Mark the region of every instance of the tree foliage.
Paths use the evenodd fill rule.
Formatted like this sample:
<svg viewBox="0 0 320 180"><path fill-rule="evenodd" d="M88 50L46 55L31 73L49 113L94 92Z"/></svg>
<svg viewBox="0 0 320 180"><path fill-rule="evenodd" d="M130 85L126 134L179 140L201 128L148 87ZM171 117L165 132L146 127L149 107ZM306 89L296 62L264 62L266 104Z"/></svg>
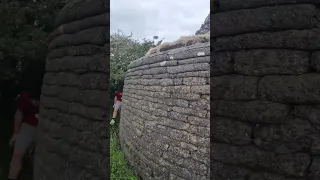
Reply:
<svg viewBox="0 0 320 180"><path fill-rule="evenodd" d="M2 0L0 4L0 82L7 79L17 79L25 74L24 72L31 73L35 71L34 68L30 68L33 70L25 70L31 67L43 67L35 64L43 64L45 61L47 53L48 39L49 34L54 30L54 20L56 15L68 0ZM110 66L111 70L111 88L120 88L124 80L125 74L128 65L133 61L145 55L145 54L150 48L160 44L163 39L160 41L158 36L154 36L152 40L144 39L140 41L133 39L132 35L126 35L120 30L116 33L111 34L110 44L111 56Z"/></svg>
<svg viewBox="0 0 320 180"><path fill-rule="evenodd" d="M54 19L58 11L63 7L66 2L57 0L2 0L0 3L0 67L0 81L6 79L15 78L25 70L30 64L39 62L43 64L46 58L48 42L48 35L54 30Z"/></svg>
<svg viewBox="0 0 320 180"><path fill-rule="evenodd" d="M122 85L125 77L125 74L127 70L127 66L133 61L139 58L144 56L149 49L160 44L163 39L159 41L154 41L159 38L155 35L152 41L145 38L140 41L133 39L132 34L126 36L120 29L118 32L111 34L110 39L110 50L111 54L110 61L110 65L111 71L110 69L111 92L115 89L122 89Z"/></svg>

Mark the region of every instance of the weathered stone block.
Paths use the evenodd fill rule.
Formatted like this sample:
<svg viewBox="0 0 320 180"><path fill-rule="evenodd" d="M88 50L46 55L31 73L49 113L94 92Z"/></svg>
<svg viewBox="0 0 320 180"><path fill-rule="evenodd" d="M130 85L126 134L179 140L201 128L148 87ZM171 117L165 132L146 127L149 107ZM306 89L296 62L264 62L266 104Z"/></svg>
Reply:
<svg viewBox="0 0 320 180"><path fill-rule="evenodd" d="M144 65L154 64L155 63L162 62L170 60L168 55L166 54L155 54L157 55L153 55L148 57L142 57L134 61L128 65L128 69L134 68Z"/></svg>
<svg viewBox="0 0 320 180"><path fill-rule="evenodd" d="M146 75L150 75L157 74L167 73L167 68L163 67L158 67L160 68L155 68L144 70L143 70L142 74Z"/></svg>
<svg viewBox="0 0 320 180"><path fill-rule="evenodd" d="M311 58L311 63L310 63L312 68L316 70L318 72L320 72L320 52L318 51L316 51L312 53Z"/></svg>
<svg viewBox="0 0 320 180"><path fill-rule="evenodd" d="M109 85L107 80L106 82L107 75L103 73L89 73L91 74L86 74L79 77L78 82L79 80L79 85L77 86L81 89L96 89L105 90L105 91L109 89Z"/></svg>
<svg viewBox="0 0 320 180"><path fill-rule="evenodd" d="M316 4L319 2L316 0L276 0L278 1L270 0L222 0L224 1L219 1L219 8L215 10L219 11L217 12L223 11L241 9L246 9L253 8L251 9L262 7L279 5L296 4Z"/></svg>
<svg viewBox="0 0 320 180"><path fill-rule="evenodd" d="M279 126L275 125L259 125L254 128L254 143L259 147L263 149L269 150L273 152L283 154L287 154L299 151L305 148L310 147L312 142L311 140L313 135L316 131L312 127L312 126L308 121L290 116L289 116L285 122Z"/></svg>
<svg viewBox="0 0 320 180"><path fill-rule="evenodd" d="M313 5L287 5L283 6L263 7L255 9L247 9L215 14L212 17L211 34L212 32L213 37L226 36L231 35L235 35L249 32L266 31L270 31L292 29L305 29L316 28L318 23L317 18L314 18L318 16L318 9Z"/></svg>
<svg viewBox="0 0 320 180"><path fill-rule="evenodd" d="M320 158L318 157L314 157L314 158L310 166L309 173L310 171L309 178L311 180L316 180L320 178L320 171L318 167L320 166Z"/></svg>
<svg viewBox="0 0 320 180"><path fill-rule="evenodd" d="M303 178L294 178L286 176L284 176L274 173L272 174L268 173L254 173L250 176L249 180L306 180Z"/></svg>
<svg viewBox="0 0 320 180"><path fill-rule="evenodd" d="M201 42L203 43L198 43L194 45L191 45L189 46L176 49L173 49L167 52L170 56L171 57L176 60L187 59L202 56L210 56L210 42Z"/></svg>
<svg viewBox="0 0 320 180"><path fill-rule="evenodd" d="M210 104L208 100L204 99L200 99L199 101L193 101L189 103L188 107L197 109L201 109L210 110Z"/></svg>
<svg viewBox="0 0 320 180"><path fill-rule="evenodd" d="M309 165L310 161L310 156L306 153L299 153L279 155L271 152L261 150L258 148L251 146L232 146L227 144L215 143L211 143L211 155L212 159L220 162L229 164L234 165L243 165L252 169L257 169L261 168L281 174L285 174L290 176L299 177L303 177Z"/></svg>
<svg viewBox="0 0 320 180"><path fill-rule="evenodd" d="M172 60L170 61L163 61L159 63L150 64L149 67L149 68L160 67L175 66L179 63L178 62L177 60Z"/></svg>
<svg viewBox="0 0 320 180"><path fill-rule="evenodd" d="M300 74L307 73L310 69L309 65L310 61L308 52L301 51L285 50L266 50L260 49L262 50L249 50L239 51L235 53L234 58L235 65L234 66L236 72L240 74L260 76L264 75L273 74Z"/></svg>
<svg viewBox="0 0 320 180"><path fill-rule="evenodd" d="M175 74L185 72L202 71L209 70L210 66L209 68L209 63L199 63L197 64L191 64L183 65L175 67L168 67L167 69L168 73L173 74Z"/></svg>
<svg viewBox="0 0 320 180"><path fill-rule="evenodd" d="M210 79L211 97L214 101L215 99L219 100L223 99L226 100L252 100L257 99L258 92L258 86L260 79L259 77L250 76L232 75L226 75L228 76L211 77Z"/></svg>
<svg viewBox="0 0 320 180"><path fill-rule="evenodd" d="M42 93L45 95L51 96L55 96L58 95L59 91L59 86L54 86L42 85Z"/></svg>
<svg viewBox="0 0 320 180"><path fill-rule="evenodd" d="M210 122L211 132L211 138L215 141L222 142L230 144L239 145L244 145L251 144L253 139L251 138L252 132L253 130L252 125L248 124L228 118L215 117L214 116Z"/></svg>
<svg viewBox="0 0 320 180"><path fill-rule="evenodd" d="M166 87L162 87L161 91L170 93L174 93L178 94L179 93L183 94L187 94L191 93L191 87L189 86L168 86Z"/></svg>
<svg viewBox="0 0 320 180"><path fill-rule="evenodd" d="M49 47L50 50L67 46L73 46L85 44L91 44L100 46L105 44L107 42L106 39L107 27L105 26L98 26L92 28L86 29L75 34L64 34L55 38L54 40L50 42Z"/></svg>
<svg viewBox="0 0 320 180"><path fill-rule="evenodd" d="M57 58L59 58L67 56L90 56L101 52L101 47L97 45L85 44L81 45L75 46L70 46L58 48L53 50L48 53L47 58L49 60Z"/></svg>
<svg viewBox="0 0 320 180"><path fill-rule="evenodd" d="M232 52L217 52L213 53L210 66L210 70L211 76L221 75L226 74L230 74L235 72L234 69L234 63L232 58L233 54Z"/></svg>
<svg viewBox="0 0 320 180"><path fill-rule="evenodd" d="M159 84L160 82L160 86L170 86L174 85L174 80L172 79L160 79L159 82L160 80Z"/></svg>
<svg viewBox="0 0 320 180"><path fill-rule="evenodd" d="M211 101L211 109L212 117L219 116L227 117L239 120L256 124L262 123L265 124L279 124L284 122L290 110L290 106L282 104L265 101L231 101L219 100Z"/></svg>
<svg viewBox="0 0 320 180"><path fill-rule="evenodd" d="M210 63L210 60L211 56L201 56L199 57L192 58L188 59L176 61L180 64L178 65L189 64L205 63Z"/></svg>
<svg viewBox="0 0 320 180"><path fill-rule="evenodd" d="M188 77L183 79L183 84L188 86L197 85L206 85L207 83L207 78L192 77Z"/></svg>
<svg viewBox="0 0 320 180"><path fill-rule="evenodd" d="M192 94L194 93L186 94L175 93L171 95L171 98L178 99L186 100L191 101L199 100L200 99L200 95L198 94Z"/></svg>
<svg viewBox="0 0 320 180"><path fill-rule="evenodd" d="M277 102L283 103L298 104L313 104L320 103L320 94L319 90L320 86L320 75L312 73L313 74L307 74L296 76L289 76L269 75L262 78L259 85L259 93L262 98L272 101Z"/></svg>
<svg viewBox="0 0 320 180"><path fill-rule="evenodd" d="M206 71L198 71L194 72L189 72L175 74L177 75L175 76L179 78L184 77L203 77L207 78L210 77L210 72Z"/></svg>
<svg viewBox="0 0 320 180"><path fill-rule="evenodd" d="M284 49L307 50L315 50L320 49L320 41L318 38L320 35L319 29L309 29L305 30L291 30L271 32L260 32L248 33L234 36L222 37L217 38L214 44L213 42L213 49L216 51L230 51L252 49Z"/></svg>
<svg viewBox="0 0 320 180"><path fill-rule="evenodd" d="M245 168L242 168L234 166L228 165L212 160L210 164L211 164L212 171L213 177L218 180L233 179L245 180L248 175L250 172L251 171Z"/></svg>
<svg viewBox="0 0 320 180"><path fill-rule="evenodd" d="M63 24L65 24L74 21L81 20L81 19L101 14L108 12L107 14L109 14L108 7L107 3L105 1L101 0L91 0L87 1L82 1L80 4L79 1L72 1L67 4L66 5L58 14L55 22L55 26L57 27Z"/></svg>
<svg viewBox="0 0 320 180"><path fill-rule="evenodd" d="M201 110L188 108L178 107L173 107L172 110L179 113L190 115L196 116L201 118L205 118L207 113L207 111L205 110Z"/></svg>
<svg viewBox="0 0 320 180"><path fill-rule="evenodd" d="M313 124L314 127L317 127L317 125L320 125L320 107L316 105L315 106L307 105L296 105L298 106L294 106L292 112L294 115L309 121Z"/></svg>

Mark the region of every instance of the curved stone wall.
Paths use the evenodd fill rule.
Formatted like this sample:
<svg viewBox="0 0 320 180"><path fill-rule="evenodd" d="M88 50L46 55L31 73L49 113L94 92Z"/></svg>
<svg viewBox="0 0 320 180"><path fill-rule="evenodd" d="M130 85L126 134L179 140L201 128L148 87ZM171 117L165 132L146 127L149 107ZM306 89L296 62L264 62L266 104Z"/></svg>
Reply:
<svg viewBox="0 0 320 180"><path fill-rule="evenodd" d="M46 72L43 83L41 101L38 142L35 154L34 180L78 180L82 179L99 180L109 179L109 143L108 124L106 120L109 115L109 86L108 82L109 78L109 65L108 61L109 51L109 9L105 0L88 0L84 1L74 0L67 4L58 15L56 19L56 25L57 29L52 33L46 64Z"/></svg>
<svg viewBox="0 0 320 180"><path fill-rule="evenodd" d="M145 56L135 61L129 65L129 70L126 75L123 93L123 105L121 114L120 129L120 139L123 150L130 163L143 180L170 179L180 180L186 179L209 180L209 137L210 133L209 124L209 77L210 47L209 38L185 37L182 41L166 44L152 50ZM180 47L188 44L190 46ZM197 41L198 43L191 45Z"/></svg>
<svg viewBox="0 0 320 180"><path fill-rule="evenodd" d="M211 178L217 180L233 179L244 180L293 180L302 179L315 180L320 179L320 137L319 129L320 121L320 78L319 69L320 55L319 9L312 1L302 0L293 1L289 0L273 1L248 1L222 0L212 16L211 34L213 38L213 57L211 67L211 163Z"/></svg>

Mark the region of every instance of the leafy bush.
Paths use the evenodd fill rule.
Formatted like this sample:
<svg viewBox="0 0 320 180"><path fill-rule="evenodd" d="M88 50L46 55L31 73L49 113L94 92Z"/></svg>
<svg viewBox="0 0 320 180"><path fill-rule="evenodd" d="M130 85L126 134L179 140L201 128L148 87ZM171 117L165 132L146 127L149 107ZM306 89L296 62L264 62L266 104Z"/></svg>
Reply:
<svg viewBox="0 0 320 180"><path fill-rule="evenodd" d="M48 35L54 30L54 19L56 15L64 5L67 2L60 0L43 0L39 1L31 0L2 0L0 3L0 67L0 82L4 79L14 79L21 75L22 72L31 64L41 61L42 63L45 61L47 53Z"/></svg>
<svg viewBox="0 0 320 180"><path fill-rule="evenodd" d="M119 31L110 35L110 51L111 55L110 60L110 72L111 94L117 89L122 91L123 81L124 83L125 74L127 70L127 66L133 61L144 56L149 49L153 47L162 43L162 40L155 42L155 40L159 38L156 35L152 40L144 39L140 41L133 39L132 35L125 35L121 30L117 30Z"/></svg>

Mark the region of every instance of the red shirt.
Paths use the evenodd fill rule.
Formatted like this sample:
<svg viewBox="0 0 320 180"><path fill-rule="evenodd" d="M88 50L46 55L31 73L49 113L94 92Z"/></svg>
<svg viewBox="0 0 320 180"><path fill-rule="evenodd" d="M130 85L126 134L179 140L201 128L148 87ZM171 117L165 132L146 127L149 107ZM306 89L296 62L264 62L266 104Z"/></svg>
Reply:
<svg viewBox="0 0 320 180"><path fill-rule="evenodd" d="M122 99L122 93L120 91L116 91L115 94L116 98L117 96L117 101L120 101L121 103Z"/></svg>
<svg viewBox="0 0 320 180"><path fill-rule="evenodd" d="M30 98L29 99L28 93L21 93L18 102L18 108L23 114L23 118L22 122L23 122L35 127L38 125L38 119L36 116L37 113L38 115L39 109L39 108L33 105Z"/></svg>

